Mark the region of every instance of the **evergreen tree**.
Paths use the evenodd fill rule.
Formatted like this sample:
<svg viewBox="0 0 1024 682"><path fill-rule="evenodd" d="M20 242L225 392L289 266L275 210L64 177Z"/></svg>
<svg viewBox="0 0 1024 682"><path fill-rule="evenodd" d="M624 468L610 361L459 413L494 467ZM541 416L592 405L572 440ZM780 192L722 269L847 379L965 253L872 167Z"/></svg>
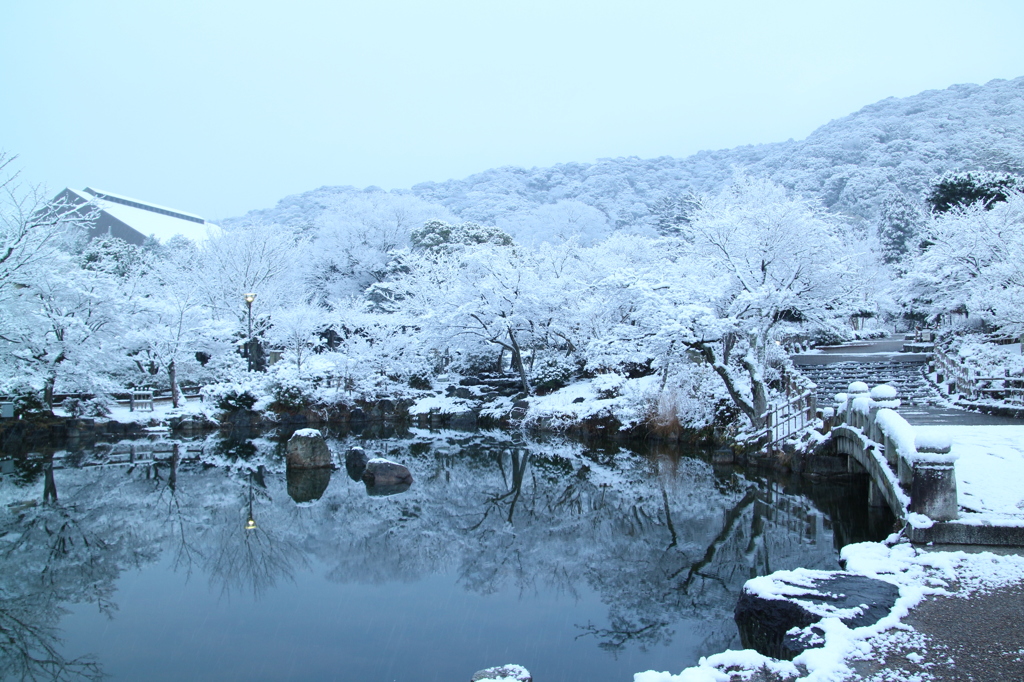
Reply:
<svg viewBox="0 0 1024 682"><path fill-rule="evenodd" d="M963 172L958 171L944 174L935 184L926 198L926 202L934 213L942 214L958 207L963 208L982 201L987 209L995 203L1006 201L1008 192L1024 190L1024 184L1020 177L1012 174L984 171L973 171Z"/></svg>
<svg viewBox="0 0 1024 682"><path fill-rule="evenodd" d="M893 189L884 198L881 204L878 226L878 235L881 246L883 262L893 264L901 262L911 250L913 239L920 231L923 219L920 209L897 189Z"/></svg>
<svg viewBox="0 0 1024 682"><path fill-rule="evenodd" d="M682 236L687 239L688 233L687 227L690 222L690 217L700 206L699 198L692 194L682 195L665 195L661 197L649 207L650 215L649 220L660 235L667 236Z"/></svg>

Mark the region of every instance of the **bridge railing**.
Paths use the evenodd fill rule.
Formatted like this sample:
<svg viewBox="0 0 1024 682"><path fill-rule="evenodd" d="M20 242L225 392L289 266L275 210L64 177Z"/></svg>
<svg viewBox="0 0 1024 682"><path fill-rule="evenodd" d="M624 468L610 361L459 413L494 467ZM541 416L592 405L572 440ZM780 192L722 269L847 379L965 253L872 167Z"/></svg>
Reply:
<svg viewBox="0 0 1024 682"><path fill-rule="evenodd" d="M801 375L795 374L784 377L784 394L770 405L762 416L764 426L747 439L748 445L757 445L770 451L780 447L781 443L813 426L817 416L816 385Z"/></svg>
<svg viewBox="0 0 1024 682"><path fill-rule="evenodd" d="M841 451L856 458L873 476L873 485L898 515L905 517L908 512L922 514L935 522L957 519L958 505L954 464L956 460L948 440L915 428L896 412L900 404L895 387L880 385L871 390L862 382L853 382L846 393L837 395L837 424L832 430Z"/></svg>

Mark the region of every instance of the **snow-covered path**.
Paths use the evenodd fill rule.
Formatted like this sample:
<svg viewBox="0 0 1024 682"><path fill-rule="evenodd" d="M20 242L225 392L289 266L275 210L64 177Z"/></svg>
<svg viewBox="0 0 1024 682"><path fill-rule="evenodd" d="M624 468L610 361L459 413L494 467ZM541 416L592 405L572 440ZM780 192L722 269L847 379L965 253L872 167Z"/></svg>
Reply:
<svg viewBox="0 0 1024 682"><path fill-rule="evenodd" d="M962 426L945 425L924 427L930 432L943 435L949 438L952 445L952 453L958 455L955 468L961 517L958 522L1010 526L1024 526L1024 426L1012 425L994 425Z"/></svg>

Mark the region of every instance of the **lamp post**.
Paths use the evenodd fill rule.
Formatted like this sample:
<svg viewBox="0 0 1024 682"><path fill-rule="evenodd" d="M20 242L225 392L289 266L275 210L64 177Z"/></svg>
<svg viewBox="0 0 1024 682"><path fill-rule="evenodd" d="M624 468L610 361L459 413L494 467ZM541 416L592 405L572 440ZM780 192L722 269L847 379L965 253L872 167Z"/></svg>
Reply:
<svg viewBox="0 0 1024 682"><path fill-rule="evenodd" d="M248 511L248 519L245 525L245 530L249 531L257 529L257 525L253 513L253 488L252 473L250 470L249 477L249 488Z"/></svg>
<svg viewBox="0 0 1024 682"><path fill-rule="evenodd" d="M256 297L256 293L246 293L244 296L248 311L248 337L246 354L248 363L248 371L251 372L253 368L252 355L252 344L253 340L252 335L252 305Z"/></svg>

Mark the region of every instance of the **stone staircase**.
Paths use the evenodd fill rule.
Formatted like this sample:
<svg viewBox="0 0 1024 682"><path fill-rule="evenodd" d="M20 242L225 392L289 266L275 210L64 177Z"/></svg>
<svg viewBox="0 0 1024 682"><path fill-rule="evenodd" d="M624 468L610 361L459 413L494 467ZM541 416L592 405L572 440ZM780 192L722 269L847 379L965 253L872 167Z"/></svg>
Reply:
<svg viewBox="0 0 1024 682"><path fill-rule="evenodd" d="M849 361L830 364L810 365L797 366L799 372L815 383L818 405L824 407L833 405L835 394L846 392L850 382L862 381L871 386L884 383L894 386L898 391L899 397L904 405L933 405L942 404L941 397L937 389L925 379L926 363L918 361L862 362Z"/></svg>

